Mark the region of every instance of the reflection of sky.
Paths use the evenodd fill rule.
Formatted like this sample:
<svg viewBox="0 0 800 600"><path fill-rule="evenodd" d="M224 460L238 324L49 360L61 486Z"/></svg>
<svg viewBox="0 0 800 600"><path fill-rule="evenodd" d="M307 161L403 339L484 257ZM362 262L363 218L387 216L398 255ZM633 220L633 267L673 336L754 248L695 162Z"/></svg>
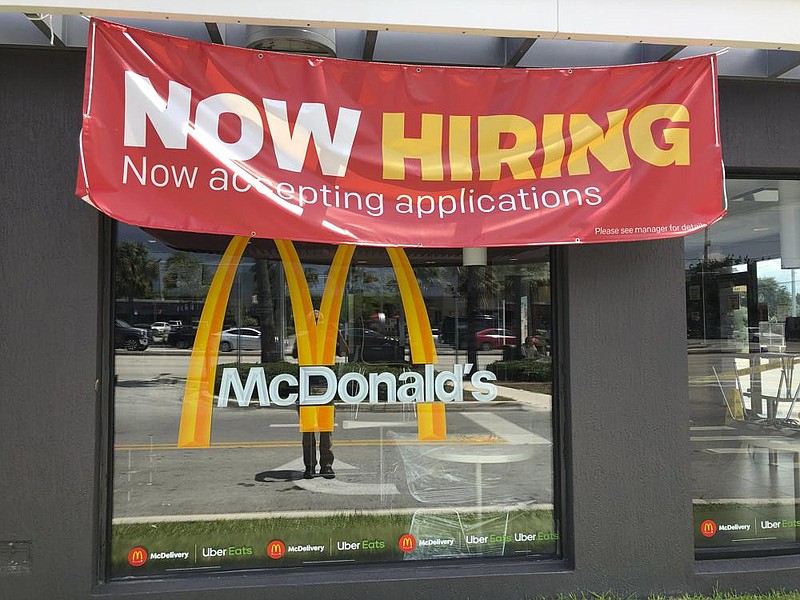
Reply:
<svg viewBox="0 0 800 600"><path fill-rule="evenodd" d="M707 253L708 258L720 260L730 256L757 261L757 274L759 278L773 278L787 289L791 288L793 269L781 269L780 252L780 202L777 196L778 181L772 180L756 180L732 179L726 181L726 189L729 200L727 216L703 232L685 238L685 259L687 267L701 259ZM800 272L796 272L796 283L800 287ZM733 271L745 268L734 266Z"/></svg>
<svg viewBox="0 0 800 600"><path fill-rule="evenodd" d="M779 219L778 202L730 201L728 216L708 228L707 232L701 232L685 238L685 257L689 263L702 259L704 254L704 244L708 241L708 258L713 259L721 259L727 256L763 260L780 257Z"/></svg>
<svg viewBox="0 0 800 600"><path fill-rule="evenodd" d="M791 270L782 270L780 266L780 204L777 200L777 180L756 180L732 179L726 181L726 189L729 200L727 216L703 232L685 238L685 257L687 267L703 258L704 254L710 259L720 260L728 257L741 258L742 263L748 260L756 260L758 265L758 278L773 277L782 285L789 286L791 282Z"/></svg>
<svg viewBox="0 0 800 600"><path fill-rule="evenodd" d="M162 295L174 297L177 292L161 288L168 266L167 260L179 251L169 247L145 230L119 222L117 235L119 243L130 242L143 244L147 250L147 254L149 259L157 262L159 272L152 282L152 296ZM248 303L254 292L254 260L247 258L243 258L238 267L235 283L231 290L231 299L245 299ZM216 254L193 252L187 252L198 266L206 265L214 272L220 260L220 255ZM211 281L205 281L205 286L209 285Z"/></svg>
<svg viewBox="0 0 800 600"><path fill-rule="evenodd" d="M772 277L781 284L787 284L790 282L791 272L782 270L780 264L780 259L770 259L757 263L757 275L759 279Z"/></svg>
<svg viewBox="0 0 800 600"><path fill-rule="evenodd" d="M757 273L759 278L766 278L771 277L775 279L780 285L784 286L787 290L791 290L792 279L794 275L796 291L800 289L800 269L781 269L780 259L773 259L759 262L757 266Z"/></svg>

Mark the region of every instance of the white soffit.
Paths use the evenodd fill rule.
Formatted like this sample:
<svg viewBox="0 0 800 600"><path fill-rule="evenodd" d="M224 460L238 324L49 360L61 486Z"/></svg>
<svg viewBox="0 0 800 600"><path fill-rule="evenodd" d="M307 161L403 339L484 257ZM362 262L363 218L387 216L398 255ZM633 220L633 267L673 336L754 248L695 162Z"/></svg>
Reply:
<svg viewBox="0 0 800 600"><path fill-rule="evenodd" d="M0 12L43 13L227 23L272 24L433 33L453 33L626 42L744 47L770 49L800 50L800 3L796 0L672 0L668 2L629 0L411 0L404 2L365 2L361 0L295 0L291 2L253 2L249 0L172 0L168 3L154 0L96 0L91 2L52 1L23 4L0 2Z"/></svg>
<svg viewBox="0 0 800 600"><path fill-rule="evenodd" d="M416 32L503 35L524 32L528 35L554 36L557 31L558 0L407 0L403 2L365 2L361 0L295 0L291 2L253 2L249 0L171 0L167 3L151 0L97 0L92 2L52 1L23 4L0 2L0 11L30 12L129 18L164 19L190 21L324 27Z"/></svg>
<svg viewBox="0 0 800 600"><path fill-rule="evenodd" d="M672 0L665 2L634 0L558 0L559 12L559 37L568 36L572 39L606 39L610 41L625 41L750 48L800 50L800 3L795 0Z"/></svg>
<svg viewBox="0 0 800 600"><path fill-rule="evenodd" d="M11 4L0 1L0 46L24 46L85 47L90 15L146 29L206 42L210 41L235 46L245 46L246 25L263 24L336 27L338 57L366 61L534 68L619 65L668 60L718 51L720 76L727 77L790 80L800 80L800 29L790 25L800 22L800 0L672 0L668 3L634 0L414 0L403 3L365 2L361 0L330 0L326 3L298 0L288 3L254 3L241 0L172 0L168 3L145 0L97 0L91 3L58 2Z"/></svg>

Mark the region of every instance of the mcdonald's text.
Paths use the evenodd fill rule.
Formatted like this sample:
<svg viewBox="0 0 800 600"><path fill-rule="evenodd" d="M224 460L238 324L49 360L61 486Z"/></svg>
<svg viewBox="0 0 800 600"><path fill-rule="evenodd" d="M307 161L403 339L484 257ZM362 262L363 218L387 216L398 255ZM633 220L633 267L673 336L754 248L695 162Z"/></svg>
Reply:
<svg viewBox="0 0 800 600"><path fill-rule="evenodd" d="M326 405L337 397L347 404L357 404L366 400L370 403L378 403L382 386L386 393L387 402L420 403L439 401L444 402L464 402L464 377L470 374L473 367L472 363L454 364L453 371L442 371L436 374L432 364L424 364L424 374L413 371L406 371L397 376L391 372L370 373L368 377L358 372L349 372L338 376L331 368L324 366L312 366L300 367L299 381L294 375L287 373L277 375L268 382L263 367L251 367L244 385L237 369L232 367L223 369L217 406L227 408L232 391L238 406L248 407L255 391L260 406L318 405ZM483 369L472 372L469 381L474 389L468 393L478 402L489 402L497 398L496 375ZM290 391L299 387L298 392ZM316 382L325 383L317 386Z"/></svg>

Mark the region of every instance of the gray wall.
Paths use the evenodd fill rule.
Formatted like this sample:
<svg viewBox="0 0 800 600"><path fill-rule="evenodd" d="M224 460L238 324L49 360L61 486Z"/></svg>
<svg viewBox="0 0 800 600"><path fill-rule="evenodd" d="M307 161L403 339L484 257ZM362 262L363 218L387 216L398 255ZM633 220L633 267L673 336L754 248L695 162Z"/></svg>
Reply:
<svg viewBox="0 0 800 600"><path fill-rule="evenodd" d="M81 108L83 55L69 52L2 50L0 54L0 208L0 287L4 292L0 322L0 358L3 394L0 409L0 598L12 600L126 595L130 598L250 599L278 595L289 600L323 595L308 585L325 583L325 598L523 598L581 591L672 593L734 587L743 590L776 587L800 588L800 561L794 557L695 562L693 554L682 245L681 240L572 247L559 250L560 296L563 302L562 419L567 500L564 528L569 560L543 563L511 561L347 568L274 574L257 573L106 584L96 584L103 405L94 388L98 374L101 216L73 196ZM797 168L798 85L722 82L723 128L728 166ZM31 542L28 570L7 573L8 542Z"/></svg>
<svg viewBox="0 0 800 600"><path fill-rule="evenodd" d="M0 598L85 598L92 582L95 514L96 379L98 282L98 217L95 211L74 197L78 134L80 126L82 85L82 55L41 52L1 51L0 58L0 287L3 291L0 315L0 367L2 378L0 406L0 546L0 567ZM5 541L31 541L31 574L3 574L9 555Z"/></svg>
<svg viewBox="0 0 800 600"><path fill-rule="evenodd" d="M793 81L722 80L720 84L720 125L723 143L723 156L728 171L735 170L741 174L752 173L759 175L769 173L777 176L794 177L800 176L800 144L797 139L800 128L800 83Z"/></svg>

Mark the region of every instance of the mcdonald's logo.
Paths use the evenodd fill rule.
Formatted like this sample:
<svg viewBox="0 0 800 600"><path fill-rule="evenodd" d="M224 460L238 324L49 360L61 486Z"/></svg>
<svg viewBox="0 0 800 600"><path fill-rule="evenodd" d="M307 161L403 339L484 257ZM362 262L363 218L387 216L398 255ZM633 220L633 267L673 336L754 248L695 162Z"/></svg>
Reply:
<svg viewBox="0 0 800 600"><path fill-rule="evenodd" d="M413 551L416 547L417 542L415 538L412 534L404 534L399 538L398 543L400 550L405 553L409 553Z"/></svg>
<svg viewBox="0 0 800 600"><path fill-rule="evenodd" d="M280 540L273 540L267 545L266 550L267 555L272 559L280 559L285 555L286 551L286 547L284 543Z"/></svg>
<svg viewBox="0 0 800 600"><path fill-rule="evenodd" d="M713 520L707 519L702 522L700 526L700 531L702 535L708 538L712 537L716 534L717 530L717 524Z"/></svg>
<svg viewBox="0 0 800 600"><path fill-rule="evenodd" d="M138 546L131 549L128 554L128 561L131 566L136 567L140 567L144 565L147 561L148 553L144 547Z"/></svg>
<svg viewBox="0 0 800 600"><path fill-rule="evenodd" d="M250 238L234 235L220 262L207 295L192 351L183 400L177 447L209 447L210 443L214 383L219 349L218 342L236 270ZM293 243L287 240L275 240L286 275L294 317L299 365L333 365L335 361L338 326L346 277L355 249L354 245L339 245L330 267L319 310L314 310L308 285L302 265ZM386 248L399 288L407 323L412 362L416 364L437 364L437 354L423 297L409 260L402 248ZM429 432L424 439L436 439ZM446 430L439 425L435 430L441 432Z"/></svg>

